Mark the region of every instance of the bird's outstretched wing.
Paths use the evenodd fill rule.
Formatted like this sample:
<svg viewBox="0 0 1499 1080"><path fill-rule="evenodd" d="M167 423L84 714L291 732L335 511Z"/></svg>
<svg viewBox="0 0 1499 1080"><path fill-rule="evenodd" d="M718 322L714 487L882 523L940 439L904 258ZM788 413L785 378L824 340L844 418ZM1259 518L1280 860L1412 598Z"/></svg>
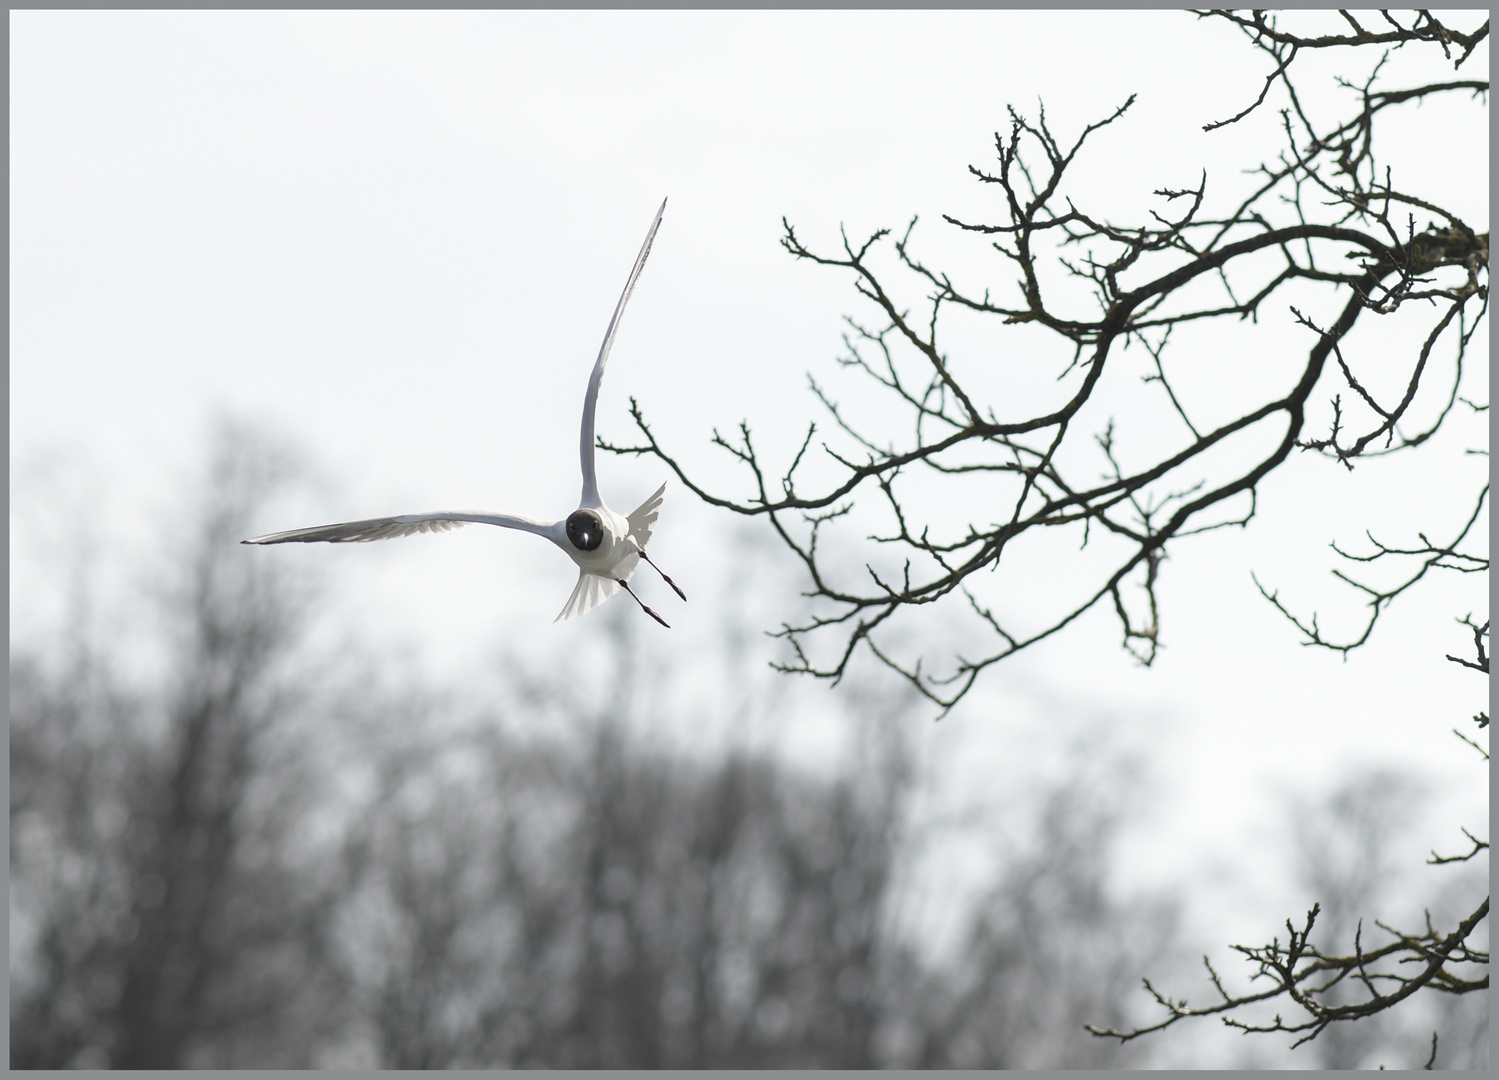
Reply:
<svg viewBox="0 0 1499 1080"><path fill-rule="evenodd" d="M415 514L335 524L273 533L242 541L248 544L272 544L296 542L331 542L335 543L364 542L396 538L421 533L445 532L468 523L481 523L522 530L557 539L551 535L558 531L558 523L546 523L523 517L474 511Z"/></svg>
<svg viewBox="0 0 1499 1080"><path fill-rule="evenodd" d="M614 580L581 570L577 584L565 606L554 621L560 621L583 614L595 607L619 591L619 584Z"/></svg>
<svg viewBox="0 0 1499 1080"><path fill-rule="evenodd" d="M639 507L628 515L629 536L643 550L648 543L658 516L659 508L662 504L664 489L667 484L663 483L660 488Z"/></svg>
<svg viewBox="0 0 1499 1080"><path fill-rule="evenodd" d="M598 508L601 504L597 489L594 455L596 405L606 362L616 335L623 312L641 274L663 216L666 203L665 198L651 225L608 327L605 338L588 383L583 409L580 438L580 451L583 485L580 506L584 508Z"/></svg>

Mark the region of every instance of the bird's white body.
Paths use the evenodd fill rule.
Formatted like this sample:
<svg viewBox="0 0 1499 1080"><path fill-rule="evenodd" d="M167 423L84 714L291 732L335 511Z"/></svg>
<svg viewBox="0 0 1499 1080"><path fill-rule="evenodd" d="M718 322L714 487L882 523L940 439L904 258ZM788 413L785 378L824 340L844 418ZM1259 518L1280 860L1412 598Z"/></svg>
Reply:
<svg viewBox="0 0 1499 1080"><path fill-rule="evenodd" d="M430 532L443 532L472 522L531 532L547 538L568 554L581 570L576 587L557 619L561 620L585 613L625 587L642 559L650 561L645 553L663 497L665 484L632 513L624 517L605 506L598 492L594 462L594 418L604 369L624 309L642 271L666 207L664 201L653 222L618 303L587 385L580 435L580 456L583 484L579 509L563 521L545 522L520 516L483 511L448 511L395 516L274 533L243 541L248 544L275 544L293 542L366 542ZM664 620L641 601L642 608L665 626ZM681 590L663 572L662 576L684 600Z"/></svg>
<svg viewBox="0 0 1499 1080"><path fill-rule="evenodd" d="M564 534L558 544L580 568L580 576L573 592L557 619L563 619L582 614L612 596L619 588L619 580L629 582L641 560L641 554L650 538L666 488L664 484L629 517L624 517L600 504L596 509L606 529L599 547L592 551L581 551L569 542L565 534L565 522L556 523Z"/></svg>

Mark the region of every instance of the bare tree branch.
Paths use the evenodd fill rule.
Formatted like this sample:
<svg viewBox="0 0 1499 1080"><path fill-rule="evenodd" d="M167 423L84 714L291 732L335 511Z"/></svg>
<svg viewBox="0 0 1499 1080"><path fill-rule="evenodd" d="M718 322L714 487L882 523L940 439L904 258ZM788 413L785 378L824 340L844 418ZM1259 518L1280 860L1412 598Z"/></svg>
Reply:
<svg viewBox="0 0 1499 1080"><path fill-rule="evenodd" d="M1263 947L1232 946L1257 968L1252 978L1269 980L1270 988L1253 994L1230 995L1204 957L1220 1000L1213 1005L1193 1008L1183 999L1172 1001L1145 981L1145 987L1169 1015L1155 1024L1128 1030L1087 1026L1093 1034L1125 1041L1167 1028L1185 1018L1218 1015L1227 1026L1246 1032L1296 1034L1295 1047L1314 1039L1335 1022L1358 1020L1389 1009L1425 987L1456 995L1488 989L1488 974L1466 977L1447 968L1468 965L1487 966L1489 953L1471 948L1466 942L1489 913L1488 897L1452 931L1444 936L1431 929L1413 934L1382 927L1395 940L1368 952L1356 938L1351 955L1326 954L1309 942L1321 906L1313 905L1300 931L1287 919L1288 941L1282 946L1278 938ZM1225 1014L1283 996L1300 1009L1305 1019L1287 1021L1277 1014L1267 1023L1246 1022ZM1367 998L1351 1005L1326 1005L1321 998L1330 990L1352 978L1366 989ZM1412 975L1400 970L1400 963L1421 965Z"/></svg>
<svg viewBox="0 0 1499 1080"><path fill-rule="evenodd" d="M776 469L743 422L732 440L715 431L712 441L746 471L747 493L716 492L695 481L683 457L659 442L638 402L630 403L638 441L598 444L613 453L656 456L707 504L764 518L806 571L811 612L776 631L789 648L783 670L838 682L862 647L946 712L990 667L1062 631L1100 602L1115 612L1123 645L1141 664L1152 664L1164 639L1158 587L1172 548L1190 535L1251 522L1263 482L1300 448L1344 463L1421 447L1441 428L1461 395L1465 350L1487 311L1488 239L1457 212L1396 188L1375 157L1376 134L1392 111L1451 95L1484 95L1489 83L1468 79L1385 90L1378 82L1381 60L1361 83L1344 83L1353 100L1344 117L1327 124L1313 118L1294 91L1294 50L1340 45L1473 47L1488 28L1458 33L1423 12L1410 23L1322 38L1292 38L1263 14L1211 13L1238 24L1278 65L1265 87L1284 90L1281 149L1254 170L1249 196L1217 210L1204 175L1192 188L1160 187L1163 209L1135 223L1104 220L1069 194L1073 170L1085 168L1092 135L1128 123L1132 97L1066 140L1053 131L1042 107L1034 119L1010 108L1008 130L995 135L996 165L969 172L997 197L997 222L945 221L986 244L1016 278L1009 290L971 289L917 254L914 217L900 234L882 228L824 251L786 221L781 243L794 258L849 275L872 316L848 320L843 368L868 380L910 422L898 433L859 419L812 382L839 442L817 441L813 424L785 470ZM1177 330L1217 323L1226 335L1264 318L1280 300L1307 335L1296 373L1228 418L1206 423L1178 384L1182 372L1208 364ZM971 375L973 360L945 350L938 331L954 308L997 319L999 329L1025 323L1054 337L1066 359L1053 394L1038 408L984 399ZM1040 611L986 598L980 573L1021 572L1034 539L1061 535L1109 554L1077 575L1077 594ZM1146 379L1173 426L1170 448L1142 457L1140 419L1102 415L1128 368L1132 345L1150 356ZM986 644L944 659L900 645L913 612L956 595ZM1403 362L1402 390L1387 400L1369 376L1388 356L1365 356L1353 329L1379 319L1417 325L1423 344ZM1410 582L1388 591L1345 580L1371 596L1366 632L1347 644L1322 641L1315 622L1298 624L1311 642L1346 651L1363 643L1385 605L1432 567L1486 569L1454 544L1380 553L1428 557ZM969 520L916 510L915 491L940 483ZM1266 428L1277 435L1267 448L1230 464L1222 449ZM1332 400L1332 431L1322 439L1307 432L1308 416L1323 393ZM844 534L875 513L889 523L862 530L877 546L861 560ZM1433 390L1433 369L1451 355L1452 380ZM902 299L902 278L923 292L918 304ZM1409 435L1400 428L1420 409L1425 428ZM1334 379L1350 388L1350 402L1325 387ZM1418 234L1412 213L1418 209L1434 220ZM813 469L828 479L816 486L804 477ZM1080 304L1078 283L1094 298Z"/></svg>

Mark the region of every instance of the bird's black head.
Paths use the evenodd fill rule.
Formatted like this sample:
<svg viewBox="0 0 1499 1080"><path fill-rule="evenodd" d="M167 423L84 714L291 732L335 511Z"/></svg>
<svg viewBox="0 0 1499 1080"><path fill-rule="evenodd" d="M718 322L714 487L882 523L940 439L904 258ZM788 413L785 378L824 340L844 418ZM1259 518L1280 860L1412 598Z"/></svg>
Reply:
<svg viewBox="0 0 1499 1080"><path fill-rule="evenodd" d="M604 529L600 516L594 510L580 509L569 516L566 521L566 533L571 543L577 548L583 551L593 551L599 547L603 539Z"/></svg>

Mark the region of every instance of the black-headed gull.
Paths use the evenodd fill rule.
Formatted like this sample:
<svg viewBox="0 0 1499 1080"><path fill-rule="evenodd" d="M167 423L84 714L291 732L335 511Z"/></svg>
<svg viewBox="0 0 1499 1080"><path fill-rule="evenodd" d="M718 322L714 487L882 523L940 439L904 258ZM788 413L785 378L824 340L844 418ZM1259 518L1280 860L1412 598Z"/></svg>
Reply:
<svg viewBox="0 0 1499 1080"><path fill-rule="evenodd" d="M519 516L481 511L432 512L350 522L274 533L243 541L248 544L273 544L295 542L368 542L428 532L442 532L473 522L527 531L545 537L564 551L580 568L578 583L556 621L583 614L609 598L621 587L631 594L646 613L666 627L666 622L634 594L627 583L642 559L651 564L683 601L686 595L645 553L663 498L665 483L628 517L608 509L598 493L594 455L595 411L604 370L624 309L642 272L666 207L664 199L639 253L609 325L586 389L580 436L582 492L579 508L562 521L548 523Z"/></svg>

